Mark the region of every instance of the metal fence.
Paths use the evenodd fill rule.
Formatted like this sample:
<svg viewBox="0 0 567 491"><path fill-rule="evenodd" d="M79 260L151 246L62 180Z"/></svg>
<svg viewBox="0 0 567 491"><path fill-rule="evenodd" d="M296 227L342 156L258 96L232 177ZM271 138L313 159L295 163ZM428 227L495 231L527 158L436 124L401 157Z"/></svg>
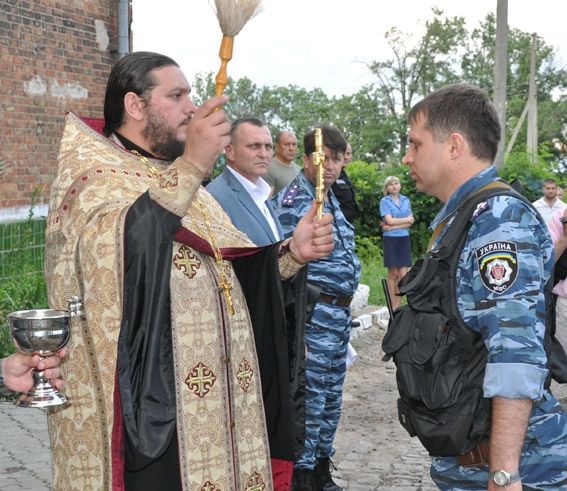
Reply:
<svg viewBox="0 0 567 491"><path fill-rule="evenodd" d="M45 232L46 222L44 218L24 221L10 222L0 223L0 280L7 278L21 275L23 273L43 273L44 266Z"/></svg>

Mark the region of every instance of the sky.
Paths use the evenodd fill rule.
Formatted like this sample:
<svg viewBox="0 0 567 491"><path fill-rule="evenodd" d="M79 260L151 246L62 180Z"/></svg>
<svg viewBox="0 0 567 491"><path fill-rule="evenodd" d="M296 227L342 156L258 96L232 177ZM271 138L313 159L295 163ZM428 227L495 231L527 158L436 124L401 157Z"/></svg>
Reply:
<svg viewBox="0 0 567 491"><path fill-rule="evenodd" d="M497 0L456 1L452 0L394 0L390 2L371 0L262 0L263 10L246 24L234 40L233 58L228 64L228 75L235 79L246 76L258 86L283 86L291 84L308 89L319 87L329 96L351 95L357 92L365 85L374 81L365 63L372 61L384 61L393 57L383 35L393 27L416 35L416 41L423 34L425 21L433 19L432 6L442 9L447 17L465 16L467 29L472 30L490 12L496 12ZM133 0L133 51L145 50L163 53L175 59L181 66L189 82L193 83L196 73L218 72L220 65L218 53L222 37L212 0ZM536 32L547 44L556 48L556 58L562 68L567 68L567 40L564 15L567 11L567 7L558 7L563 0L540 0L527 7L528 1L510 0L508 4L508 26L530 33Z"/></svg>

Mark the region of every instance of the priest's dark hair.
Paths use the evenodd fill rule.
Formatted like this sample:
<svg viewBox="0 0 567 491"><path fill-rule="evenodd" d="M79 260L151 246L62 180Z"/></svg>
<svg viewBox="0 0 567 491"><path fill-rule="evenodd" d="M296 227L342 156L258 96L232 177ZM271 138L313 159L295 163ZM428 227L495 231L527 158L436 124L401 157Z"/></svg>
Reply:
<svg viewBox="0 0 567 491"><path fill-rule="evenodd" d="M124 114L124 96L131 91L143 99L157 84L152 74L153 70L167 66L180 66L173 59L161 54L143 51L128 54L119 60L113 68L108 79L105 96L104 109L105 125L103 129L103 134L108 137L121 126L125 123Z"/></svg>
<svg viewBox="0 0 567 491"><path fill-rule="evenodd" d="M347 147L347 141L339 129L327 124L320 125L323 141L323 145L331 150L333 154L340 153L345 154ZM304 135L304 152L308 157L316 150L315 145L315 129Z"/></svg>

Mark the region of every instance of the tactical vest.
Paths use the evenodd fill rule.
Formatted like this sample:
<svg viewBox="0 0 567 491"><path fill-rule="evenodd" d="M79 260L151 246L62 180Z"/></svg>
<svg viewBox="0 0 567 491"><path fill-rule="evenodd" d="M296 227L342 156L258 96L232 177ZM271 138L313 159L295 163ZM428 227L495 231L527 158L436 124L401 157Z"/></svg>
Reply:
<svg viewBox="0 0 567 491"><path fill-rule="evenodd" d="M400 283L398 290L407 297L407 304L395 310L382 343L385 361L393 358L397 368L396 375L399 393L398 410L400 422L411 436L416 436L432 456L463 456L490 436L491 418L491 400L483 397L483 384L488 352L481 334L468 327L460 314L456 297L456 272L459 260L471 224L470 220L478 204L493 196L510 195L529 203L526 199L502 181L480 190L459 207L455 218L436 247L428 251L425 258L418 260ZM567 357L555 336L555 312L552 293L552 277L546 287L546 331L544 341L551 376L560 383L567 382ZM545 386L551 382L549 376Z"/></svg>

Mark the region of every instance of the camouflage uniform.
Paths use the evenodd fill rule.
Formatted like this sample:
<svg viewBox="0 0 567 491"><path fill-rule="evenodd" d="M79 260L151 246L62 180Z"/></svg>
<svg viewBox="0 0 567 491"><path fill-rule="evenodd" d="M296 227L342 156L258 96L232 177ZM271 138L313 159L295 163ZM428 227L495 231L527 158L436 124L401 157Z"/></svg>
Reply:
<svg viewBox="0 0 567 491"><path fill-rule="evenodd" d="M484 383L484 397L531 398L534 402L519 468L523 489L538 490L567 490L567 416L559 403L544 387L547 357L543 345L545 318L544 286L554 267L554 247L545 224L528 205L513 197L503 196L489 199L476 209L468 237L460 257L457 273L457 299L461 315L468 326L482 333L489 352ZM487 490L489 467L461 468L452 457L432 457L431 476L441 490ZM432 229L450 214L467 197L497 177L496 168L490 167L462 185L446 204L432 224Z"/></svg>
<svg viewBox="0 0 567 491"><path fill-rule="evenodd" d="M331 457L334 453L333 442L339 420L342 402L342 389L346 371L346 353L350 335L351 317L350 307L333 305L320 301L316 303L313 315L306 325L306 343L308 351L307 365L306 408L306 439L303 455L296 463L296 468L314 468L317 458ZM334 214L333 224L335 243L333 253L322 259L308 263L308 281L322 288L322 293L336 297L348 297L354 294L358 286L360 274L360 263L355 251L354 228L345 218L333 193L329 190L329 201L324 204L324 212ZM279 194L271 200L278 216L286 237L291 236L298 222L311 207L315 196L315 189L302 170L287 188L282 189Z"/></svg>

